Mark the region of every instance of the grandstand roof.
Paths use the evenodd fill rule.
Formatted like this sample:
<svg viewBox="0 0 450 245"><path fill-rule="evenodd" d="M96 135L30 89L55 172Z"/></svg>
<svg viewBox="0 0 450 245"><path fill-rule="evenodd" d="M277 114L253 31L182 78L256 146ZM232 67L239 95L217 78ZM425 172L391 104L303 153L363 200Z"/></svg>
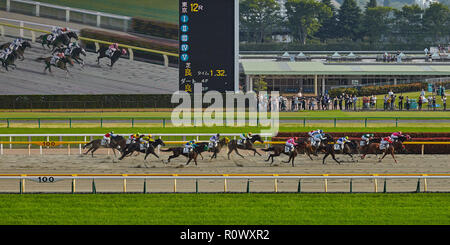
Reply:
<svg viewBox="0 0 450 245"><path fill-rule="evenodd" d="M390 75L417 75L440 76L450 76L450 65L446 64L433 65L425 63L417 64L404 64L394 63L390 64L376 63L367 64L361 63L338 63L308 62L291 62L269 61L241 60L241 64L243 69L244 74L249 75Z"/></svg>

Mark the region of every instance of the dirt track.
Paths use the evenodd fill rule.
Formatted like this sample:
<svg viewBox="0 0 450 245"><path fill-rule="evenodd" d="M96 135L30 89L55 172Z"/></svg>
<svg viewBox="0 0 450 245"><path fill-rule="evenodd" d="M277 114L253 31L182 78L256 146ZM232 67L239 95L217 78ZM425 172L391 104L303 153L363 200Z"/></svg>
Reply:
<svg viewBox="0 0 450 245"><path fill-rule="evenodd" d="M281 160L287 160L287 156L278 157L272 166L266 161L266 155L254 157L245 152L245 160L232 153L231 160L227 160L225 152L221 152L217 160L208 161L210 153L204 153L205 160L199 159L197 167L193 162L185 167L186 158L182 156L173 160L169 163L164 163L151 155L144 164L143 155L133 156L120 161L111 154L107 155L105 149L97 151L94 159L89 155L79 155L77 149L71 149L71 155L67 155L67 149L44 149L41 156L39 150L33 149L30 157L27 150L14 150L4 149L4 155L0 156L0 174L41 174L45 175L60 174L259 174L263 173L268 174L450 174L450 158L446 155L397 155L399 163L395 164L390 156L386 156L382 163L378 163L374 155L366 159L355 163L351 162L349 157L339 156L344 161L340 166L330 158L326 165L322 165L321 160L322 155L312 161L302 155L295 160L295 168L286 163L281 163ZM71 182L67 180L63 180L50 184L38 184L32 181L27 184L27 191L69 191ZM417 179L387 180L388 192L407 191L415 191L417 186ZM173 180L163 180L152 180L145 184L148 192L174 192L174 185ZM96 180L97 192L117 192L123 189L121 180ZM199 192L224 192L224 180L199 180ZM372 179L353 180L352 184L353 192L373 192L376 186ZM450 180L446 179L427 180L427 191L450 191ZM349 180L327 180L327 192L349 192ZM302 180L301 189L305 192L319 192L324 191L324 180ZM251 191L274 191L274 180L250 180ZM298 188L298 179L284 180L279 179L277 183L277 191L295 192ZM246 192L247 179L241 180L228 180L227 191L234 192ZM195 192L195 180L177 180L177 192ZM0 191L18 192L17 180L1 180ZM127 180L127 192L141 192L143 188L143 180ZM90 192L92 188L92 180L78 180L77 191L82 192ZM378 180L377 185L378 191L383 191L384 185L382 180ZM160 152L160 158L166 162L169 154ZM422 181L421 185L422 191L425 185Z"/></svg>

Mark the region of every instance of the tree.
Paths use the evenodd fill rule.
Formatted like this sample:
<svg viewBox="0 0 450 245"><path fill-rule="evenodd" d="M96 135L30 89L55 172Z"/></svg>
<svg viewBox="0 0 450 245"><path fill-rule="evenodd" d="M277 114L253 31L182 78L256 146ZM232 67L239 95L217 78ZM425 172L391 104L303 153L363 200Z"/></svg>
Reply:
<svg viewBox="0 0 450 245"><path fill-rule="evenodd" d="M449 7L440 3L432 3L429 8L425 9L423 17L423 25L426 33L428 33L433 39L435 41L440 42L438 41L448 40L449 36L450 27L450 12Z"/></svg>
<svg viewBox="0 0 450 245"><path fill-rule="evenodd" d="M394 10L395 18L394 27L393 31L398 41L404 41L407 43L414 43L422 41L424 37L423 35L424 33L422 22L422 16L424 12L417 4L412 5L404 5L401 10Z"/></svg>
<svg viewBox="0 0 450 245"><path fill-rule="evenodd" d="M344 0L344 1L340 8L338 12L338 24L342 38L349 38L355 41L361 37L360 33L361 11L355 0Z"/></svg>
<svg viewBox="0 0 450 245"><path fill-rule="evenodd" d="M251 41L260 42L264 42L265 37L272 29L275 25L281 21L280 12L280 7L278 3L274 0L240 0L240 18L241 30L245 31L248 35L248 39Z"/></svg>
<svg viewBox="0 0 450 245"><path fill-rule="evenodd" d="M366 11L368 8L372 8L377 7L377 1L375 0L369 0L369 3L368 1L365 7Z"/></svg>
<svg viewBox="0 0 450 245"><path fill-rule="evenodd" d="M325 16L331 16L331 9L327 6L321 2L318 2L314 0L288 0L285 5L286 9L287 19L288 26L295 40L301 42L302 44L306 44L307 37L311 37L318 31L321 26L321 19Z"/></svg>
<svg viewBox="0 0 450 245"><path fill-rule="evenodd" d="M365 13L364 18L363 26L370 43L372 44L377 41L379 41L381 37L386 36L390 33L391 26L392 20L392 16L393 9L389 7L374 7L372 8L368 8Z"/></svg>
<svg viewBox="0 0 450 245"><path fill-rule="evenodd" d="M331 15L324 14L326 15L319 17L320 21L322 24L318 31L316 35L323 42L324 42L328 39L332 39L338 37L339 35L338 31L337 16L337 12L335 7L332 3L331 0L322 0L322 3L329 7L331 11Z"/></svg>

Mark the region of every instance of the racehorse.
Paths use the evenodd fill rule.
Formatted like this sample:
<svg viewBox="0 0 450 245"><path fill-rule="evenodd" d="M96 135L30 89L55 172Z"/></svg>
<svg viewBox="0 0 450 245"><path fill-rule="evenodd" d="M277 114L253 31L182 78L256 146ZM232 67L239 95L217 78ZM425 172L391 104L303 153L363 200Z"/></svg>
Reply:
<svg viewBox="0 0 450 245"><path fill-rule="evenodd" d="M226 137L224 137L217 142L217 146L215 146L211 147L208 151L213 153L210 159L211 161L213 158L217 158L217 154L221 151L222 147L228 144L230 140Z"/></svg>
<svg viewBox="0 0 450 245"><path fill-rule="evenodd" d="M6 59L1 59L2 65L6 70L7 72L8 70L8 66L13 66L15 70L16 66L17 67L14 63L15 61L18 57L17 51L13 50L7 57Z"/></svg>
<svg viewBox="0 0 450 245"><path fill-rule="evenodd" d="M102 139L96 139L91 141L83 146L83 150L84 149L89 146L91 146L90 147L87 152L84 153L84 155L87 155L90 151L92 156L93 157L94 152L100 148L112 148L113 150L114 156L116 156L115 150L117 150L121 151L125 148L126 144L126 139L122 136L118 135L116 136L111 138L110 144L102 144Z"/></svg>
<svg viewBox="0 0 450 245"><path fill-rule="evenodd" d="M129 155L137 151L138 152L145 153L144 161L150 153L151 154L152 154L158 158L160 157L156 154L155 149L160 145L165 147L165 143L160 139L156 139L155 141L150 142L150 143L145 145L144 149L142 148L141 147L141 143L137 142L131 144L125 147L121 157L118 159L121 160L128 155Z"/></svg>
<svg viewBox="0 0 450 245"><path fill-rule="evenodd" d="M304 153L312 160L314 159L310 156L313 155L318 156L316 152L316 148L313 147L311 142L307 139L299 139L299 141L297 143L297 151L300 155L300 153Z"/></svg>
<svg viewBox="0 0 450 245"><path fill-rule="evenodd" d="M118 49L110 56L109 57L106 53L109 48L107 47L101 47L97 52L99 55L97 59L98 65L100 65L100 59L106 57L110 58L111 62L109 66L112 68L114 64L122 55L126 55L127 53L126 49Z"/></svg>
<svg viewBox="0 0 450 245"><path fill-rule="evenodd" d="M294 167L294 160L297 155L298 155L299 145L298 143L292 150L286 151L286 146L284 145L274 145L266 149L262 149L262 151L267 151L265 152L272 151L275 153L270 154L267 160L264 161L269 161L271 158L272 160L270 164L271 165L272 165L274 161L274 157L280 156L282 154L288 155L289 157L288 161L283 161L281 162L287 163L292 162L292 167Z"/></svg>
<svg viewBox="0 0 450 245"><path fill-rule="evenodd" d="M254 135L251 139L247 139L244 145L243 144L239 144L237 140L234 139L229 142L228 145L228 150L229 148L228 155L228 159L230 159L230 156L231 152L235 151L236 153L237 154L243 158L244 158L238 151L237 149L248 150L252 151L254 152L254 156L257 154L261 156L261 155L262 154L258 153L253 144L257 141L261 143L264 143L260 135Z"/></svg>
<svg viewBox="0 0 450 245"><path fill-rule="evenodd" d="M380 149L380 139L375 139L371 141L367 147L367 149L363 154L360 159L364 159L367 154L375 154L376 156L379 154L383 154L383 156L378 159L378 162L381 162L387 154L390 154L393 158L395 163L399 163L398 162L395 157L395 151L400 152L406 152L406 148L404 147L403 142L412 138L408 135L401 135L403 136L399 136L398 140L393 142L394 143L387 145L389 146L384 149Z"/></svg>
<svg viewBox="0 0 450 245"><path fill-rule="evenodd" d="M30 42L26 41L24 41L20 44L22 45L18 47L14 50L17 52L17 55L20 60L24 60L24 54L26 47L31 48L31 46ZM9 42L0 46L0 50L2 50L10 46L11 42Z"/></svg>
<svg viewBox="0 0 450 245"><path fill-rule="evenodd" d="M46 73L47 69L52 73L51 66L54 66L63 70L66 71L66 77L70 74L67 68L67 63L74 65L73 64L73 60L69 57L65 57L58 60L56 64L54 64L51 62L53 57L47 57L45 58L37 58L36 61L44 61L46 65L46 66L44 69L44 73Z"/></svg>
<svg viewBox="0 0 450 245"><path fill-rule="evenodd" d="M194 160L196 166L197 164L197 159L198 155L201 155L201 153L208 150L208 143L204 142L199 142L201 143L196 143L196 145L192 150L187 153L184 153L184 147L174 147L166 149L161 149L161 151L168 152L172 152L173 155L169 156L168 161L169 162L171 161L169 160L179 156L182 155L188 158L188 162L185 164L187 165L192 161L190 160Z"/></svg>
<svg viewBox="0 0 450 245"><path fill-rule="evenodd" d="M45 44L50 50L50 45L53 45L52 51L63 46L64 45L68 46L70 42L73 37L76 41L77 40L79 39L77 34L73 31L68 31L70 32L67 32L57 36L53 41L50 41L50 35L52 38L54 34L50 33L51 34L44 34L40 36L35 40L37 41L41 41L42 47L45 48Z"/></svg>
<svg viewBox="0 0 450 245"><path fill-rule="evenodd" d="M339 144L332 144L331 142L327 142L327 144L325 148L324 147L325 155L323 158L323 164L325 164L325 159L330 155L332 156L333 160L335 160L338 164L342 163L335 158L335 154L345 154L350 156L353 162L355 161L352 154L357 152L358 150L358 146L355 140L351 140L353 141L347 142L344 144L342 149L336 149L335 146Z"/></svg>
<svg viewBox="0 0 450 245"><path fill-rule="evenodd" d="M82 66L80 67L84 67L84 60L79 56L81 55L86 56L86 52L83 48L78 46L72 49L71 53L69 53L70 49L66 47L55 49L57 50L53 51L53 54L57 52L61 52L65 54L66 56L70 56L72 60L73 60L79 64Z"/></svg>

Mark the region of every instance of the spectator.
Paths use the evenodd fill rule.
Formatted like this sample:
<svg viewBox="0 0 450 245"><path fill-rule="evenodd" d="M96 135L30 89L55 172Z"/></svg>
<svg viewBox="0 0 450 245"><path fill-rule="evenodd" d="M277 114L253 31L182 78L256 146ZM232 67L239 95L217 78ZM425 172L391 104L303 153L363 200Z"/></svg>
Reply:
<svg viewBox="0 0 450 245"><path fill-rule="evenodd" d="M337 110L338 98L336 97L334 97L333 102L333 110Z"/></svg>
<svg viewBox="0 0 450 245"><path fill-rule="evenodd" d="M399 110L403 110L403 100L404 98L402 94L400 94L398 103L399 109Z"/></svg>
<svg viewBox="0 0 450 245"><path fill-rule="evenodd" d="M418 103L418 107L419 111L422 109L423 97L424 96L419 96Z"/></svg>
<svg viewBox="0 0 450 245"><path fill-rule="evenodd" d="M431 110L432 104L432 97L430 94L427 99L428 104L427 102L428 111L429 110Z"/></svg>
<svg viewBox="0 0 450 245"><path fill-rule="evenodd" d="M436 96L433 96L432 100L432 104L433 110L436 110Z"/></svg>
<svg viewBox="0 0 450 245"><path fill-rule="evenodd" d="M354 101L352 101L354 109L355 112L357 109L357 98L355 94L354 93L352 100Z"/></svg>
<svg viewBox="0 0 450 245"><path fill-rule="evenodd" d="M405 106L406 110L409 110L410 108L410 100L408 96L406 96L405 102Z"/></svg>
<svg viewBox="0 0 450 245"><path fill-rule="evenodd" d="M386 94L384 97L384 110L386 110L388 105L388 98Z"/></svg>
<svg viewBox="0 0 450 245"><path fill-rule="evenodd" d="M443 104L443 110L446 110L446 98L445 94L442 98Z"/></svg>

